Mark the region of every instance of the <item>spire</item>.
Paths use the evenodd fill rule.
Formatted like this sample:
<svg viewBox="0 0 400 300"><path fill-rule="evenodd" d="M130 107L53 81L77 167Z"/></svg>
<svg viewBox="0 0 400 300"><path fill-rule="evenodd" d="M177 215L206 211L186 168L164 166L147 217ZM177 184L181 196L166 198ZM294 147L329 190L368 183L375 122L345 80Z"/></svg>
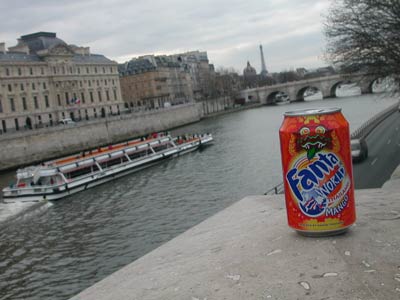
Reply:
<svg viewBox="0 0 400 300"><path fill-rule="evenodd" d="M264 57L262 45L260 45L260 49L261 61L261 70L260 75L266 77L268 73L268 71L267 71L265 62Z"/></svg>

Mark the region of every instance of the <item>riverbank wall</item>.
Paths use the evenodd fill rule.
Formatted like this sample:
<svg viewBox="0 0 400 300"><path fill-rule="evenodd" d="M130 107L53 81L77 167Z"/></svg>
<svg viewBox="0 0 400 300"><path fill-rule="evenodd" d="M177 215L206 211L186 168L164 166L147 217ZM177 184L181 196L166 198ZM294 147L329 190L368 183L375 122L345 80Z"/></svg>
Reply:
<svg viewBox="0 0 400 300"><path fill-rule="evenodd" d="M141 136L157 131L164 131L196 122L206 118L260 106L260 104L248 105L241 107L235 107L231 97L220 97L213 99L209 99L195 103L185 104L162 109L136 112L78 122L74 125L65 126L61 125L57 126L17 132L9 134L0 135L0 171L40 162L46 160L79 152L84 150Z"/></svg>
<svg viewBox="0 0 400 300"><path fill-rule="evenodd" d="M79 152L88 149L129 139L157 131L162 131L199 121L202 115L201 107L197 104L187 104L161 110L141 112L140 114L126 114L84 122L79 122L72 126L58 126L18 133L10 135L2 135L0 141L0 170L4 170L14 168L18 166L35 163L52 158Z"/></svg>

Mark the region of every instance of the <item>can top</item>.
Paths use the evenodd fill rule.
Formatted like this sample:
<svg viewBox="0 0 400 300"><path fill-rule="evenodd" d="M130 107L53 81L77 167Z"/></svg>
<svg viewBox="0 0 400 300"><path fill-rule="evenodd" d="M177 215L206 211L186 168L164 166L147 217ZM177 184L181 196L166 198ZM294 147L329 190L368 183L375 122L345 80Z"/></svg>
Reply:
<svg viewBox="0 0 400 300"><path fill-rule="evenodd" d="M285 116L299 116L316 115L329 114L339 112L341 112L341 108L334 107L330 108L321 108L303 109L285 112L284 115Z"/></svg>

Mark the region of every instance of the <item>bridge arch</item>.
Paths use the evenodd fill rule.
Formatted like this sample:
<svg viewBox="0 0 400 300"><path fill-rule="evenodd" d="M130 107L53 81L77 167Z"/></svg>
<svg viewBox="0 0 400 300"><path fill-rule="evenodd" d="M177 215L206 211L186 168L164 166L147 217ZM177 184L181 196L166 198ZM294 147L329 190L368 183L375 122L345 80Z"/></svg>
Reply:
<svg viewBox="0 0 400 300"><path fill-rule="evenodd" d="M338 88L339 88L344 85L348 85L352 84L356 86L360 89L360 93L363 94L370 94L374 92L374 84L380 79L377 77L366 77L364 78L360 78L353 80L340 80L331 85L330 89L329 90L328 97L323 96L325 97L323 98L333 98L338 96L337 91L338 93Z"/></svg>
<svg viewBox="0 0 400 300"><path fill-rule="evenodd" d="M277 103L278 102L282 102L289 101L289 95L283 91L277 90L274 91L269 93L266 97L266 104L272 105Z"/></svg>
<svg viewBox="0 0 400 300"><path fill-rule="evenodd" d="M296 95L296 101L304 101L306 100L305 97L314 95L315 94L319 92L322 92L319 87L312 85L306 85L308 86L304 86L297 90Z"/></svg>

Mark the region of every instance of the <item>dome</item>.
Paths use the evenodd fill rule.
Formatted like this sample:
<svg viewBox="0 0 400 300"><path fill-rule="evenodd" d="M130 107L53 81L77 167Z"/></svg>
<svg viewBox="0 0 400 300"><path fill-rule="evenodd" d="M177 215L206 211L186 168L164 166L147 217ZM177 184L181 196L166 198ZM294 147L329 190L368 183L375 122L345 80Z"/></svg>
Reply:
<svg viewBox="0 0 400 300"><path fill-rule="evenodd" d="M248 60L246 68L243 71L243 75L246 76L256 76L257 74L255 68L250 65L249 61Z"/></svg>
<svg viewBox="0 0 400 300"><path fill-rule="evenodd" d="M41 50L48 49L50 49L60 44L67 46L67 44L62 40L58 38L57 38L55 33L45 32L37 32L39 33L35 33L27 35L21 36L20 41L28 46L31 53L36 53Z"/></svg>

